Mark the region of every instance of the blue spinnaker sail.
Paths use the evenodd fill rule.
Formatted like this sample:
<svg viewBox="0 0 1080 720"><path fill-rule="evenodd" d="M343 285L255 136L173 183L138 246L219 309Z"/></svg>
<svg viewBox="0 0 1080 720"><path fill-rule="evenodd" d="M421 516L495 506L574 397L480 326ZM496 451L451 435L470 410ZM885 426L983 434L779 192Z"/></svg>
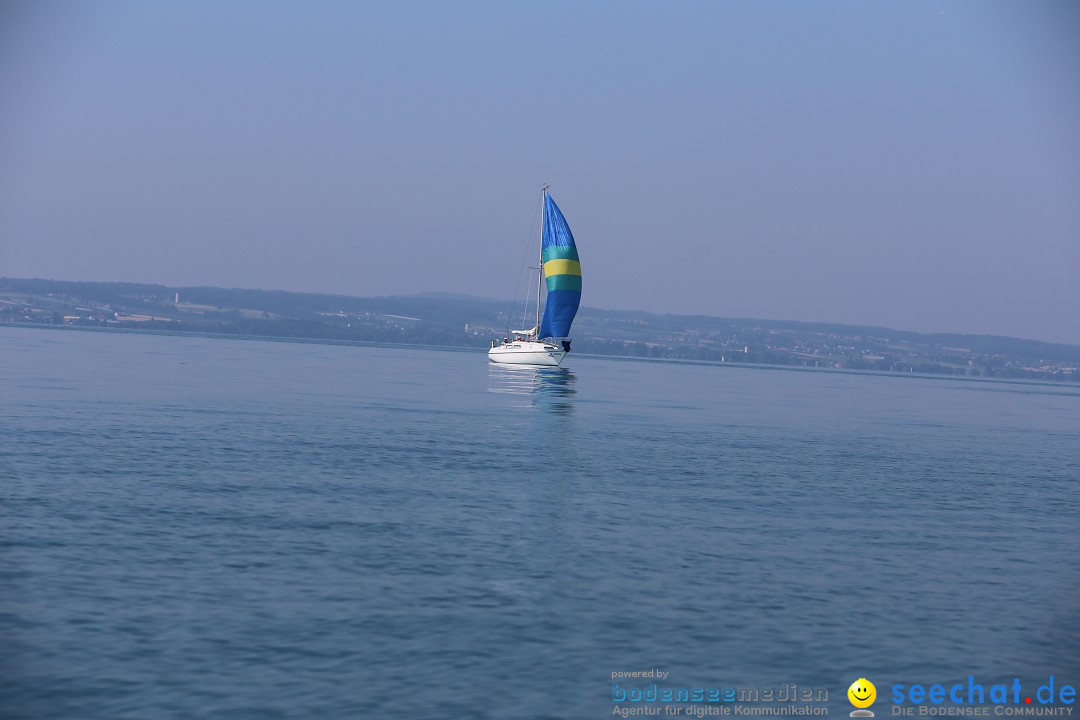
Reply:
<svg viewBox="0 0 1080 720"><path fill-rule="evenodd" d="M549 194L545 194L545 219L542 236L542 257L548 292L546 306L538 338L562 338L569 337L570 328L580 303L582 284L580 262L572 233L563 215Z"/></svg>

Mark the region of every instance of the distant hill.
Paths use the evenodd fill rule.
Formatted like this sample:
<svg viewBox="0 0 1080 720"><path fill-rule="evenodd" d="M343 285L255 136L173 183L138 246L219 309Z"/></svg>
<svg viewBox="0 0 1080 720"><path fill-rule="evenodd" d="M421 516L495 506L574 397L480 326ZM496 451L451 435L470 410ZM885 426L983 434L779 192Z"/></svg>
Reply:
<svg viewBox="0 0 1080 720"><path fill-rule="evenodd" d="M237 288L183 287L121 282L80 282L0 277L0 322L218 333L230 335L431 344L481 348L520 324L524 307L519 301L512 314L510 301L447 293L425 293L408 296L365 297ZM615 311L583 307L574 326L574 351L621 356L949 374L1075 381L1079 379L1080 347L1000 336L947 333L926 334L871 326L646 313L642 311Z"/></svg>
<svg viewBox="0 0 1080 720"><path fill-rule="evenodd" d="M474 296L461 293L439 292L424 292L403 297L414 297L427 299L444 300L452 300L473 301L510 304L510 300Z"/></svg>

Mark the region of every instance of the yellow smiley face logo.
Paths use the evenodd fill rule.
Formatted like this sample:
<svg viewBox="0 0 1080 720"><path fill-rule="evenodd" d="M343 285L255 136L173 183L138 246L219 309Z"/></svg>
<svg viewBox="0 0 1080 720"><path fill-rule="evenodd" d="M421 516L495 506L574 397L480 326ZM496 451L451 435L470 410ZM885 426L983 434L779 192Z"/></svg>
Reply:
<svg viewBox="0 0 1080 720"><path fill-rule="evenodd" d="M864 678L860 678L851 685L848 690L848 697L850 702L857 708L866 708L873 704L876 698L876 688L872 683Z"/></svg>

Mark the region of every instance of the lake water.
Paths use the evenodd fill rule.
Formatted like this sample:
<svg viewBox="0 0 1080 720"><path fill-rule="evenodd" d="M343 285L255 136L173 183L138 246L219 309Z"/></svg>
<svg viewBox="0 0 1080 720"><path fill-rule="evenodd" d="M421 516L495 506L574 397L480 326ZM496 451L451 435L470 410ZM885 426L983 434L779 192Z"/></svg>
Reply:
<svg viewBox="0 0 1080 720"><path fill-rule="evenodd" d="M606 718L612 714L612 672L664 669L670 685L828 687L832 716L847 717L846 687L858 677L874 679L881 703L891 684L1003 679L1080 681L1080 388L1065 386L611 360L570 355L561 369L531 370L489 365L483 353L32 329L0 327L0 717L14 718Z"/></svg>

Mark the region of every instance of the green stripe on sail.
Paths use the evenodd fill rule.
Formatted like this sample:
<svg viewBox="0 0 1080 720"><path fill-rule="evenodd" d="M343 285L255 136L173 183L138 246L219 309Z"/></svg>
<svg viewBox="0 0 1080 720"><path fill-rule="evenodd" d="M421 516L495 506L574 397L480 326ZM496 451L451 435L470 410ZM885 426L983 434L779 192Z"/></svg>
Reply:
<svg viewBox="0 0 1080 720"><path fill-rule="evenodd" d="M560 259L579 260L578 254L575 246L567 246L551 245L543 249L542 257L544 262L556 259Z"/></svg>
<svg viewBox="0 0 1080 720"><path fill-rule="evenodd" d="M582 287L582 279L580 275L559 274L546 278L548 292L553 292L559 290L572 290L581 291Z"/></svg>

